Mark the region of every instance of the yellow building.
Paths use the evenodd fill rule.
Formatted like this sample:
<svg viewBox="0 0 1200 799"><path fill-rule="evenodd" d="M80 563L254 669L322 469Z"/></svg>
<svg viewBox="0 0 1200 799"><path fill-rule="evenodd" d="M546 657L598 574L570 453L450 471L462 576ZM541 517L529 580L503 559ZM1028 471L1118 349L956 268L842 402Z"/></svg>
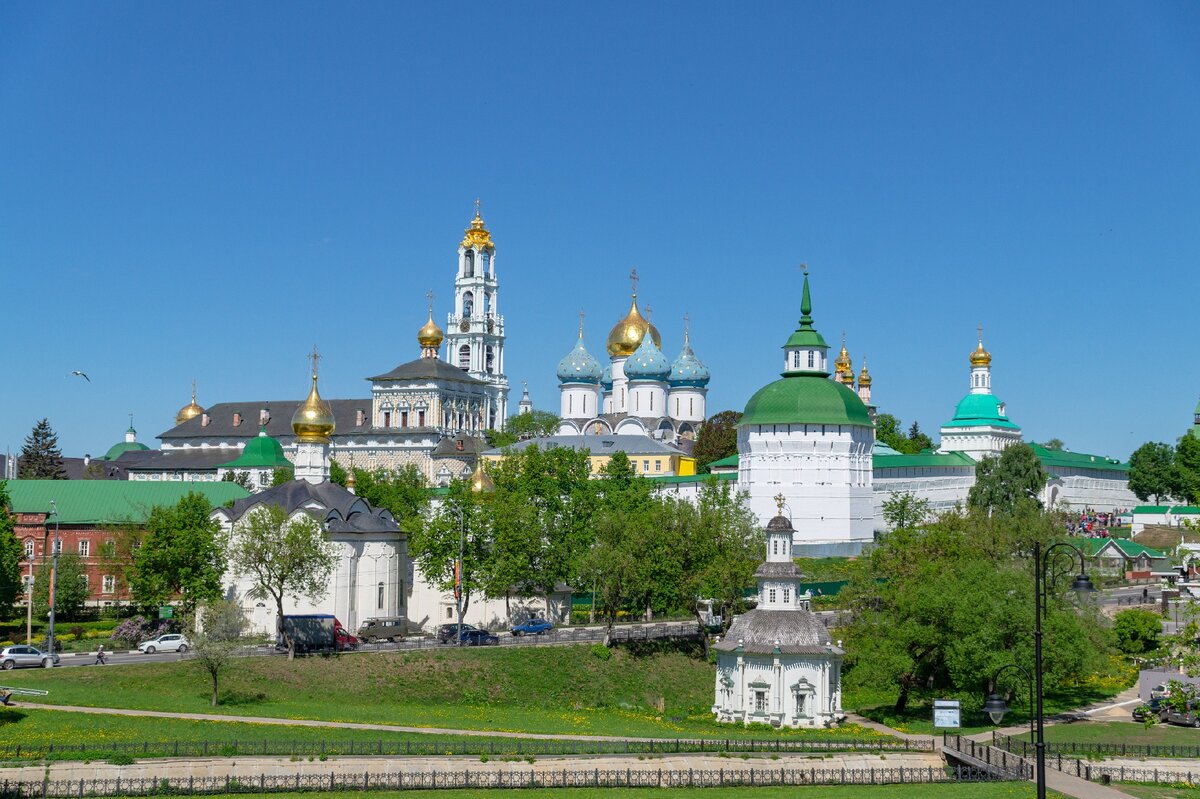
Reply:
<svg viewBox="0 0 1200 799"><path fill-rule="evenodd" d="M493 449L485 451L481 456L488 461L495 462L504 458L506 449L519 450L535 445L543 449L554 447L564 447L588 452L591 472L597 475L617 452L624 452L629 459L635 473L647 476L690 476L696 473L695 459L680 450L643 435L555 435L528 439L504 449Z"/></svg>

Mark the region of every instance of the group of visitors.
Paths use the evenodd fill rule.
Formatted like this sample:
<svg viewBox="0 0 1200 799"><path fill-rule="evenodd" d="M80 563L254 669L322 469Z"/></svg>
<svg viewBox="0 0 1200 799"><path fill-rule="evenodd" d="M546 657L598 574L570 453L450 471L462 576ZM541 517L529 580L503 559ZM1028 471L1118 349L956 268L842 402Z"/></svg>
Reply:
<svg viewBox="0 0 1200 799"><path fill-rule="evenodd" d="M1109 538L1109 527L1117 525L1119 517L1128 513L1128 509L1118 508L1108 512L1100 512L1087 508L1078 513L1076 517L1066 524L1069 534L1097 538Z"/></svg>

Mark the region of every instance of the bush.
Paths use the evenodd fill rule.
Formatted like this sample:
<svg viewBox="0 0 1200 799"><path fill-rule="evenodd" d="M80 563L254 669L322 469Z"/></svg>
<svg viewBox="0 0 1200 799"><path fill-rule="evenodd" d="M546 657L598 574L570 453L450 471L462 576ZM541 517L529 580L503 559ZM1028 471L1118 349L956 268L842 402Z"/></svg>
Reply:
<svg viewBox="0 0 1200 799"><path fill-rule="evenodd" d="M1158 648L1161 631L1162 619L1158 613L1140 608L1122 610L1115 615L1113 628L1116 638L1118 648L1127 655L1139 655L1154 651Z"/></svg>
<svg viewBox="0 0 1200 799"><path fill-rule="evenodd" d="M612 655L612 651L602 643L595 643L590 648L591 655L603 661L611 659Z"/></svg>
<svg viewBox="0 0 1200 799"><path fill-rule="evenodd" d="M151 621L139 615L126 620L118 625L113 631L111 635L114 644L123 645L133 648L143 641L156 637L169 630L169 626L166 622Z"/></svg>

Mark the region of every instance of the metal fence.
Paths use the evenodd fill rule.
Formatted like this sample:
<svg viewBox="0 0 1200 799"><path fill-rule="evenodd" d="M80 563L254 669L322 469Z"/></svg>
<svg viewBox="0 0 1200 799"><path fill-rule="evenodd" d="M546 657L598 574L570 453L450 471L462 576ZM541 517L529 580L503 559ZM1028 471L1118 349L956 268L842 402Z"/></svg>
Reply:
<svg viewBox="0 0 1200 799"><path fill-rule="evenodd" d="M408 773L311 774L210 777L88 779L60 781L3 781L0 785L0 797L9 798L176 795L309 791L388 790L564 788L697 787L841 785L875 785L997 781L996 777L984 770L964 767L945 768L913 767L842 769L794 769L784 768L696 769L622 769L438 770Z"/></svg>
<svg viewBox="0 0 1200 799"><path fill-rule="evenodd" d="M1046 742L1045 747L1047 757L1062 756L1073 758L1102 757L1138 757L1187 758L1200 759L1200 745L1107 743L1091 742ZM993 733L993 745L1026 757L1032 757L1035 753L1035 747L1030 741L1017 737Z"/></svg>
<svg viewBox="0 0 1200 799"><path fill-rule="evenodd" d="M506 632L493 633L498 639L497 646L530 646L572 643L603 642L606 638L607 628L600 627L562 626L554 628L541 635L513 636ZM610 642L661 640L685 638L700 638L703 634L695 621L685 621L648 624L630 624L614 626ZM455 646L454 640L441 644L436 637L412 637L396 643L359 644L359 651L401 651L448 648Z"/></svg>
<svg viewBox="0 0 1200 799"><path fill-rule="evenodd" d="M1033 776L1033 764L1021 756L997 746L976 741L958 734L947 733L943 734L943 751L947 756L966 763L971 767L983 769L1007 779L1027 779Z"/></svg>
<svg viewBox="0 0 1200 799"><path fill-rule="evenodd" d="M1152 767L1130 767L1088 762L1084 760L1065 758L1060 755L1055 757L1047 757L1047 766L1089 781L1103 783L1118 782L1168 784L1184 783L1195 784L1200 778L1200 770L1186 769L1171 769Z"/></svg>
<svg viewBox="0 0 1200 799"><path fill-rule="evenodd" d="M332 740L192 741L131 742L30 745L20 743L0 749L0 760L72 760L99 759L119 755L142 758L168 757L305 756L337 755L345 756L443 756L447 754L489 756L548 756L604 754L799 753L826 752L934 752L934 739L857 738L853 737L778 739L643 739L609 740L490 738L470 736L455 736L451 738L410 740L385 739L340 741Z"/></svg>

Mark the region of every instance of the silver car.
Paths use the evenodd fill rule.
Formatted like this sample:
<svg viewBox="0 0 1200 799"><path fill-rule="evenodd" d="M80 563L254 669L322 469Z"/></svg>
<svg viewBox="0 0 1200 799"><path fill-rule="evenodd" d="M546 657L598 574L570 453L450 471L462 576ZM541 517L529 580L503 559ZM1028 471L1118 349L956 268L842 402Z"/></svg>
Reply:
<svg viewBox="0 0 1200 799"><path fill-rule="evenodd" d="M19 667L38 667L49 668L58 663L59 659L57 655L51 655L31 646L11 646L0 650L0 665L3 669L8 670Z"/></svg>
<svg viewBox="0 0 1200 799"><path fill-rule="evenodd" d="M165 634L153 639L139 644L138 650L143 653L152 655L158 652L171 652L176 651L182 653L187 652L190 645L187 639L182 634Z"/></svg>

